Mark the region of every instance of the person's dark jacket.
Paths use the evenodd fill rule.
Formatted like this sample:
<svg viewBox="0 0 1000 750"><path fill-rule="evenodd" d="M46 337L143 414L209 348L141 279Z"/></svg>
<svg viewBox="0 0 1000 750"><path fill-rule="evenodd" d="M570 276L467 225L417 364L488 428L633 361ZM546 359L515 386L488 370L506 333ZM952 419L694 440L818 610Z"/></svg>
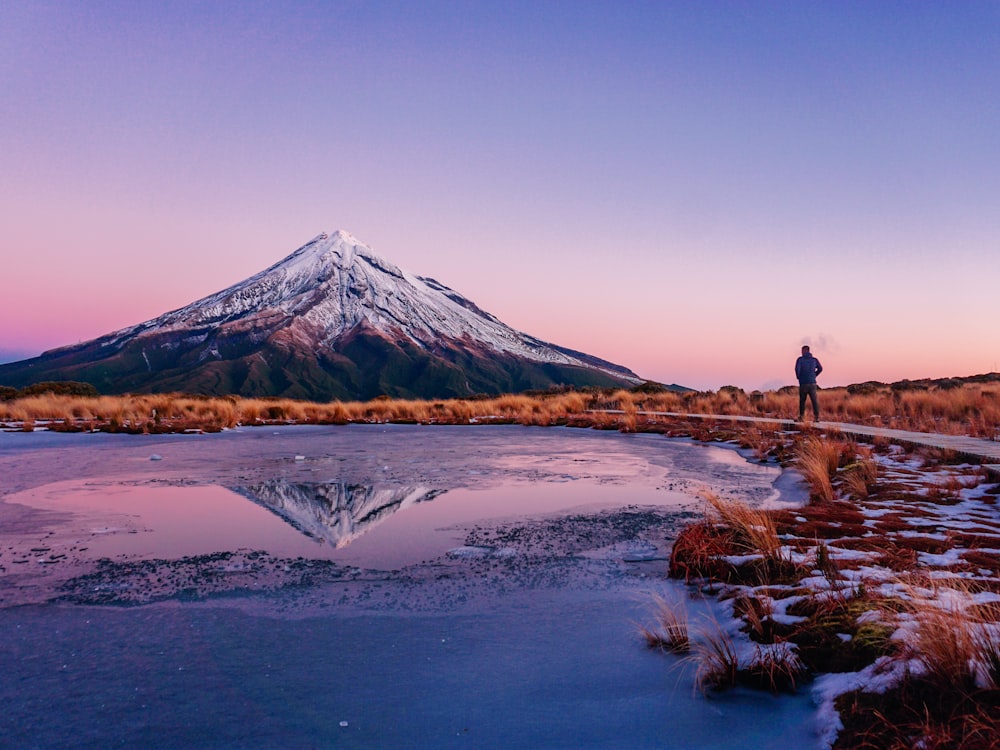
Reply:
<svg viewBox="0 0 1000 750"><path fill-rule="evenodd" d="M796 361L795 366L795 373L800 385L816 384L816 377L824 370L818 359L811 354L801 355Z"/></svg>

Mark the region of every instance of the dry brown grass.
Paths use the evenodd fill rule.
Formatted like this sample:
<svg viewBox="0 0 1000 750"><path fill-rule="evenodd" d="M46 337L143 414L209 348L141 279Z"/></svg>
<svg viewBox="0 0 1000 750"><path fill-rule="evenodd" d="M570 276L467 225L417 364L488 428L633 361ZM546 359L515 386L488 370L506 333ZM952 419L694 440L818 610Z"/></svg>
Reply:
<svg viewBox="0 0 1000 750"><path fill-rule="evenodd" d="M0 402L0 421L59 420L108 422L114 417L123 428L138 430L148 421L167 426L171 421L204 420L211 427L272 422L319 422L323 423L407 421L459 423L487 419L539 425L561 424L570 418L630 431L642 428L642 411L682 413L761 416L791 421L797 413L797 394L794 388L748 394L729 385L717 392L651 393L623 390L568 391L534 395L505 395L486 399L412 400L379 398L368 402L311 403L291 399L209 398L172 394L78 397L47 394ZM1000 432L1000 385L969 383L962 386L903 389L878 386L851 394L844 388L823 389L820 396L824 419L907 429L996 437ZM610 420L587 411L598 409L620 410L622 414ZM767 450L768 438L761 434L756 445L762 454Z"/></svg>
<svg viewBox="0 0 1000 750"><path fill-rule="evenodd" d="M702 624L697 630L697 638L691 642L691 658L696 665L695 687L702 692L727 689L735 685L737 681L739 666L737 653L731 637L717 622L712 621Z"/></svg>
<svg viewBox="0 0 1000 750"><path fill-rule="evenodd" d="M679 533L672 546L669 568L671 577L682 578L688 583L693 579L705 579L716 580L724 578L729 566L721 560L721 556L735 553L732 542L733 533L709 521L701 521L687 526Z"/></svg>
<svg viewBox="0 0 1000 750"><path fill-rule="evenodd" d="M714 494L706 492L704 496L711 510L710 515L714 521L730 529L734 534L734 542L738 549L747 554L760 554L766 559L777 559L780 555L782 545L777 533L773 514L767 511L753 508L741 502L725 500Z"/></svg>
<svg viewBox="0 0 1000 750"><path fill-rule="evenodd" d="M807 673L807 669L794 650L784 643L756 645L754 656L744 672L747 680L758 686L775 693L782 691L795 691L797 684Z"/></svg>
<svg viewBox="0 0 1000 750"><path fill-rule="evenodd" d="M988 689L1000 690L1000 626L995 623L983 623L974 635L974 649L983 682Z"/></svg>
<svg viewBox="0 0 1000 750"><path fill-rule="evenodd" d="M820 389L821 416L826 420L923 431L970 435L982 437L996 437L1000 431L1000 385L987 383L967 383L958 387L931 386L911 389L878 385L849 392L847 388ZM637 407L642 410L712 414L760 416L786 420L794 420L798 409L797 388L785 388L775 391L746 393L727 387L716 392L644 394L637 398Z"/></svg>
<svg viewBox="0 0 1000 750"><path fill-rule="evenodd" d="M784 642L758 643L755 647L753 657L741 667L732 637L714 620L708 617L696 630L696 636L691 642L689 659L696 664L695 688L704 693L728 689L740 682L776 692L783 690L795 690L796 684L807 674L807 669L790 644Z"/></svg>
<svg viewBox="0 0 1000 750"><path fill-rule="evenodd" d="M823 542L817 541L815 552L815 561L816 567L830 586L830 590L835 592L839 590L841 579L841 574L835 562L830 555L829 547Z"/></svg>
<svg viewBox="0 0 1000 750"><path fill-rule="evenodd" d="M746 624L746 631L751 639L759 643L773 643L776 639L773 626L774 602L770 596L762 595L752 591L734 602L734 612L738 614Z"/></svg>
<svg viewBox="0 0 1000 750"><path fill-rule="evenodd" d="M829 503L836 499L832 481L837 473L841 458L845 451L845 444L839 441L819 438L815 436L808 436L796 448L796 466L805 479L810 489L810 495L814 501Z"/></svg>
<svg viewBox="0 0 1000 750"><path fill-rule="evenodd" d="M918 681L910 681L897 688L883 693L854 692L838 699L837 706L845 726L834 745L834 749L861 748L868 750L984 750L997 750L1000 733L1000 697L993 692L983 692L975 696L942 694L934 687Z"/></svg>
<svg viewBox="0 0 1000 750"><path fill-rule="evenodd" d="M875 488L878 480L878 465L872 456L871 449L854 446L853 451L857 459L846 465L840 473L838 479L841 487L847 496L855 500L865 500Z"/></svg>
<svg viewBox="0 0 1000 750"><path fill-rule="evenodd" d="M972 614L973 597L968 587L956 579L946 588L940 588L929 595L915 590L911 591L909 609L917 624L909 642L908 656L917 660L926 669L926 679L943 690L970 692L977 688L977 678L981 676L987 688L1000 689L997 679L1000 666L1000 646L997 635L991 623L986 623Z"/></svg>
<svg viewBox="0 0 1000 750"><path fill-rule="evenodd" d="M473 421L512 422L528 425L548 425L565 423L571 417L578 417L592 407L593 397L586 393L568 392L543 396L505 395L490 399L464 400L460 399L436 400L377 399L366 402L341 402L319 403L285 399L265 399L226 397L201 397L170 394L83 397L47 394L0 402L0 421L22 423L41 420L73 423L94 422L100 427L133 431L166 430L172 425L218 429L240 425L287 423L367 423L404 422L466 424ZM615 426L635 429L635 406L628 391L615 394L616 403L629 411L624 425L615 420Z"/></svg>
<svg viewBox="0 0 1000 750"><path fill-rule="evenodd" d="M660 595L654 594L652 598L654 626L649 627L639 625L639 631L649 647L674 653L683 653L690 650L690 643L687 613L682 601L669 601Z"/></svg>
<svg viewBox="0 0 1000 750"><path fill-rule="evenodd" d="M781 447L784 441L776 429L754 426L749 426L741 432L740 437L744 446L752 449L755 457L761 461L766 461L771 454L777 452Z"/></svg>

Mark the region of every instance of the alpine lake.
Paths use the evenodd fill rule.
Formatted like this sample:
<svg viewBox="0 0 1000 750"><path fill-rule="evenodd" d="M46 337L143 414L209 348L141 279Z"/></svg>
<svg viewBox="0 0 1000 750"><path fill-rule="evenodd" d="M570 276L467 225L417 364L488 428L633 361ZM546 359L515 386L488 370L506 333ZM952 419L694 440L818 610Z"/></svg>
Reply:
<svg viewBox="0 0 1000 750"><path fill-rule="evenodd" d="M146 436L1 432L0 442L0 745L13 748L757 748L818 747L808 695L776 696L740 689L708 698L693 691L695 667L687 660L647 649L638 626L652 624L653 596L684 600L692 619L715 617L719 606L666 576L670 544L680 527L703 514L702 492L708 490L759 506L801 503L801 490L775 465L761 464L726 446L593 430L504 426L353 425L238 428L217 434Z"/></svg>

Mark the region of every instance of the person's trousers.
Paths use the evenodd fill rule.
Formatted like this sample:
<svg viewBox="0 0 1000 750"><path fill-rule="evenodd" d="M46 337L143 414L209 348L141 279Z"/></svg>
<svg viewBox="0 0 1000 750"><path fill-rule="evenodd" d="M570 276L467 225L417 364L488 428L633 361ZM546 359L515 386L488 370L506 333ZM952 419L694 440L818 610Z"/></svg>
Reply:
<svg viewBox="0 0 1000 750"><path fill-rule="evenodd" d="M816 420L819 420L818 387L816 383L810 384L799 384L799 417L800 421L804 417L806 400L807 396L809 397Z"/></svg>

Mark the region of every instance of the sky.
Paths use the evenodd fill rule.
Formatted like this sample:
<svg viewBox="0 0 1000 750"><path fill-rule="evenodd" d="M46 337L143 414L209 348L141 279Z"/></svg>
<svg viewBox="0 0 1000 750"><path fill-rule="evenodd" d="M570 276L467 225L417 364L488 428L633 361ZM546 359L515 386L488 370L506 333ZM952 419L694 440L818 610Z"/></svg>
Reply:
<svg viewBox="0 0 1000 750"><path fill-rule="evenodd" d="M224 288L276 262L321 232L343 228L410 273L437 278L520 331L628 366L644 378L702 389L776 387L794 382L793 362L805 342L825 365L820 385L968 375L1000 370L997 290L1000 264L1000 3L990 2L377 2L35 2L4 0L0 16L0 360L19 359L138 323Z"/></svg>

